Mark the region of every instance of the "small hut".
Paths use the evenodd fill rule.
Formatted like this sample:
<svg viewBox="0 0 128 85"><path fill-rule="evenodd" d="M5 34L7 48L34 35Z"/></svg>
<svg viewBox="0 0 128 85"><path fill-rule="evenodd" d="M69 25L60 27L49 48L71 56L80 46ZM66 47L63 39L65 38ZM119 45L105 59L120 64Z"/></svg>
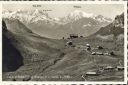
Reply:
<svg viewBox="0 0 128 85"><path fill-rule="evenodd" d="M95 55L96 55L96 52L93 52L90 54Z"/></svg>
<svg viewBox="0 0 128 85"><path fill-rule="evenodd" d="M91 72L86 72L86 76L98 76L99 74L100 73L93 71L95 72L89 71Z"/></svg>
<svg viewBox="0 0 128 85"><path fill-rule="evenodd" d="M78 38L78 34L70 34L70 38L73 39L74 38Z"/></svg>
<svg viewBox="0 0 128 85"><path fill-rule="evenodd" d="M63 36L62 39L65 39Z"/></svg>
<svg viewBox="0 0 128 85"><path fill-rule="evenodd" d="M90 44L86 44L87 47L91 47Z"/></svg>
<svg viewBox="0 0 128 85"><path fill-rule="evenodd" d="M69 46L73 45L73 42L72 41L68 41L66 44Z"/></svg>
<svg viewBox="0 0 128 85"><path fill-rule="evenodd" d="M122 66L118 66L116 67L118 71L123 71L124 69L124 67Z"/></svg>
<svg viewBox="0 0 128 85"><path fill-rule="evenodd" d="M96 52L97 55L105 55L101 52Z"/></svg>
<svg viewBox="0 0 128 85"><path fill-rule="evenodd" d="M97 50L98 49L100 50L104 48L101 46L97 46Z"/></svg>
<svg viewBox="0 0 128 85"><path fill-rule="evenodd" d="M110 55L115 56L115 54L112 50L112 52L110 52Z"/></svg>
<svg viewBox="0 0 128 85"><path fill-rule="evenodd" d="M86 44L87 49L86 47L87 52L88 51L91 51L91 47L90 44Z"/></svg>
<svg viewBox="0 0 128 85"><path fill-rule="evenodd" d="M110 66L108 66L103 69L105 70L114 70L114 67Z"/></svg>
<svg viewBox="0 0 128 85"><path fill-rule="evenodd" d="M82 38L84 36L81 35L80 37Z"/></svg>

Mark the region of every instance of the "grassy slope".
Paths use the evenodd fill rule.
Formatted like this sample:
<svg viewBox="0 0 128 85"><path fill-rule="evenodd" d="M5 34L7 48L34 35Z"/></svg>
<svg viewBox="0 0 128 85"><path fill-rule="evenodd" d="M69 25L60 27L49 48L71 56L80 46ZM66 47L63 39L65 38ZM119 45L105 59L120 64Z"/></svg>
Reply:
<svg viewBox="0 0 128 85"><path fill-rule="evenodd" d="M93 70L98 70L100 66L105 66L110 65L115 66L119 65L119 61L122 60L123 60L123 54L117 55L116 57L112 56L107 56L99 55L101 56L95 55L91 55L91 53L84 51L81 49L70 47L64 47L65 45L65 41L68 41L66 40L57 40L45 38L39 36L31 32L19 33L14 32L16 31L11 31L11 37L8 36L11 41L13 44L20 52L24 58L24 65L20 67L20 68L13 72L5 73L3 76L3 80L11 80L14 78L10 79L6 78L8 74L13 76L20 75L24 76L28 75L31 77L30 80L73 80L82 80L84 79L80 76L83 75L88 71ZM114 42L98 40L96 38L95 40L91 39L80 38L78 39L74 39L73 41L77 46L80 45L84 46L86 43L90 43L92 47L97 47L95 46L100 45L104 47L105 49L102 51L115 51L116 53L115 46ZM122 80L123 75L121 74L124 72L120 72L117 76L117 72L112 72L114 74L111 74L111 72L107 72L105 74L97 77L91 78L93 77L88 77L87 80L112 80L111 78L115 77L115 79L120 80ZM51 77L49 78L38 78L32 79L32 75L33 77L35 75L41 76L45 77L43 76ZM7 24L7 28L9 26L12 30L14 25L11 25ZM51 78L56 76L59 76L64 77L62 78ZM71 77L69 78L63 78L65 77L63 76L68 75ZM16 78L16 80L24 80L21 78ZM10 34L5 34L8 35ZM120 48L119 51L121 50ZM108 76L103 76L106 75Z"/></svg>
<svg viewBox="0 0 128 85"><path fill-rule="evenodd" d="M8 32L5 32L6 37L8 37L8 38L12 44L20 53L23 57L23 60L24 66L20 67L22 68L22 67L26 69L26 70L30 68L34 70L33 71L28 73L35 75L34 74L35 70L39 70L38 69L34 69L39 66L39 68L42 67L42 69L54 63L54 61L62 56L63 52L62 53L61 48L63 48L64 44L63 42L58 40L54 40L46 38L41 37L31 32L26 32L26 30L27 28L23 30L22 30L22 27L17 26L16 31L13 27L13 26L16 27L15 25L19 25L18 20L18 22L14 20L12 24L11 22L11 26L10 23L7 23L6 25L8 29L9 26ZM19 33L17 33L17 28L18 30L19 28L18 32L19 31L21 30L23 31ZM18 71L22 73L22 75L25 73L21 71L23 70L21 70ZM6 49L10 48L8 47L6 48L4 49ZM5 43L9 43L7 42L2 42ZM29 68L27 67L28 65L29 67ZM26 33L21 33L24 32ZM25 28L24 26L23 28ZM38 65L36 65L37 63Z"/></svg>

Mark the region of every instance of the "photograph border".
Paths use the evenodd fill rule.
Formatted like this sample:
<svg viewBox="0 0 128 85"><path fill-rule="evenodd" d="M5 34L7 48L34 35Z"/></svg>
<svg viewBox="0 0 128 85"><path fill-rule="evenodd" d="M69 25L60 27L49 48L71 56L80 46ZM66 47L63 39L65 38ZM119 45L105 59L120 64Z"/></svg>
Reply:
<svg viewBox="0 0 128 85"><path fill-rule="evenodd" d="M22 85L27 84L29 85L30 83L33 84L40 84L38 85L43 84L127 84L127 2L125 1L107 1L109 2L105 1L10 1L12 2L8 1L1 1L0 4L0 28L1 28L0 33L0 57L1 55L0 59L1 63L0 68L1 68L0 73L0 83L2 83L2 85L9 85L7 84L12 85L10 84L15 85L19 85L17 84L21 85L20 84ZM124 27L124 69L125 67L124 74L124 81L120 82L116 81L115 82L107 81L2 81L2 9L1 11L2 7L3 4L123 4L124 6L124 22L125 20Z"/></svg>

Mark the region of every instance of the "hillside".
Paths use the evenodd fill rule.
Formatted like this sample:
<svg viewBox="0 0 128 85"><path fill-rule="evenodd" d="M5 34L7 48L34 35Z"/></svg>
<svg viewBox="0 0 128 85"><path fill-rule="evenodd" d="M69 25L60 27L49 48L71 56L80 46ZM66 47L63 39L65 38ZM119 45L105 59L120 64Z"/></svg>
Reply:
<svg viewBox="0 0 128 85"><path fill-rule="evenodd" d="M83 38L72 39L74 46L66 46L66 42L71 40L65 39L61 40L57 39L53 39L42 37L34 33L21 22L19 20L15 19L5 19L4 17L2 25L3 35L3 73L3 80L6 81L10 81L8 80L15 81L62 81L60 80L66 81L122 81L123 79L123 71L119 71L115 70L111 71L104 71L101 75L93 77L90 76L86 78L86 80L81 75L85 76L86 72L92 71L97 72L101 68L105 68L108 66L116 67L117 66L123 65L123 53L121 48L115 49L115 42L110 42L99 40L87 39L83 37ZM109 55L92 55L92 53L86 50L86 44L90 43L92 49L92 52L100 52L104 53L108 52L109 53L113 51L116 55L117 56ZM96 51L97 46L101 46L104 48L101 50L97 49ZM17 77L17 75L22 76L24 77Z"/></svg>
<svg viewBox="0 0 128 85"><path fill-rule="evenodd" d="M2 71L5 72L9 71L13 71L17 69L22 65L23 65L23 58L20 53L14 46L9 39L5 33L8 33L6 32L10 33L7 31L7 29L6 25L4 21L2 21L3 25L3 31L2 29L3 33L3 36L2 34L3 37L2 36L3 41L3 49L2 47L3 51L3 57L4 55L2 62L3 60L2 64L3 66ZM9 42L11 43L8 43Z"/></svg>
<svg viewBox="0 0 128 85"><path fill-rule="evenodd" d="M38 61L42 61L46 62L46 63L50 61L50 58L53 61L60 57L63 53L60 49L63 48L63 42L59 41L60 40L55 40L41 37L38 35L33 33L19 21L14 19L13 20L5 19L7 20L3 20L3 28L2 26L3 32L3 72L9 71L14 71L18 69L21 66L29 65L31 63ZM45 66L45 63L44 64Z"/></svg>

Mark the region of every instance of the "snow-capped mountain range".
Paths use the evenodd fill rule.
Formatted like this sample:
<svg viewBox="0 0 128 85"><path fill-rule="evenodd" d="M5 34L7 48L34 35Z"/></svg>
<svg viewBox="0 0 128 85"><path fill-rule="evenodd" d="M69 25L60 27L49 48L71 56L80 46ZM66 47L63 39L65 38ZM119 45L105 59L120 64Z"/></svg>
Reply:
<svg viewBox="0 0 128 85"><path fill-rule="evenodd" d="M43 20L47 21L45 20L51 20L48 16L48 14L42 11L40 11L36 9L37 10L31 11L25 11L19 10L15 11L11 12L13 11L4 10L3 13L3 18L13 18L18 19L22 22L29 23L31 23L39 21L45 21Z"/></svg>
<svg viewBox="0 0 128 85"><path fill-rule="evenodd" d="M40 35L48 37L46 36L49 36L51 38L62 38L63 36L66 37L69 35L67 34L74 33L79 34L84 36L88 36L94 33L100 29L100 28L105 26L112 22L112 19L104 17L105 16L99 15L95 15L91 13L87 13L83 11L79 10L76 10L68 14L63 17L59 18L58 17L52 18L50 16L48 12L40 10L36 9L36 10L29 11L25 11L21 10L13 11L3 10L3 18L16 19L18 19L20 21L34 32Z"/></svg>
<svg viewBox="0 0 128 85"><path fill-rule="evenodd" d="M13 18L18 19L23 22L26 21L24 22L31 23L41 21L50 21L58 23L60 23L61 20L62 23L60 24L72 22L78 20L82 18L91 18L97 21L102 22L108 22L108 23L112 21L110 18L103 17L102 15L95 15L91 13L87 13L83 11L79 10L75 10L75 11L70 13L66 16L61 18L53 18L49 17L49 14L47 12L36 9L37 10L29 11L24 11L20 10L14 11L3 10L3 18Z"/></svg>
<svg viewBox="0 0 128 85"><path fill-rule="evenodd" d="M95 15L91 13L87 13L83 11L79 10L75 10L74 12L69 13L66 17L62 18L62 21L65 22L75 21L80 19L83 18L91 18L97 21L102 22L111 22L112 20L112 19L104 17L105 16L99 15Z"/></svg>

